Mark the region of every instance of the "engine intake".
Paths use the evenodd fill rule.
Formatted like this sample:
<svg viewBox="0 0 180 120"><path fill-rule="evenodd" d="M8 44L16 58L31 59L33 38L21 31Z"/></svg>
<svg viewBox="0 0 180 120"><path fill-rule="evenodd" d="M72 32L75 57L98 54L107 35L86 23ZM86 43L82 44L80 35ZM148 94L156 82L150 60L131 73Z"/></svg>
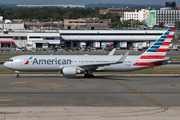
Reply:
<svg viewBox="0 0 180 120"><path fill-rule="evenodd" d="M64 67L62 72L64 76L74 76L78 73L81 73L81 71L76 68L78 67Z"/></svg>

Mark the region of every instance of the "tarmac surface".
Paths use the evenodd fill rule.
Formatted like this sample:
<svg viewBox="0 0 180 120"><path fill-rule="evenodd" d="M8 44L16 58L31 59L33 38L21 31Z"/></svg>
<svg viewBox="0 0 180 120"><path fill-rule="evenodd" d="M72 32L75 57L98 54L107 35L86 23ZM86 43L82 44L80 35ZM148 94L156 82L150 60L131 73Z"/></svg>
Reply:
<svg viewBox="0 0 180 120"><path fill-rule="evenodd" d="M168 119L175 120L180 119L180 77L171 75L161 76L138 76L106 75L96 75L95 78L85 78L81 75L72 78L68 78L62 77L58 75L33 75L28 75L23 75L22 74L20 78L16 78L15 75L0 75L0 120L22 120L26 119L37 120L50 120L48 119L57 120L72 120L97 119L110 120L125 119L123 120L131 119L142 120L146 119L149 120L156 119L161 120Z"/></svg>

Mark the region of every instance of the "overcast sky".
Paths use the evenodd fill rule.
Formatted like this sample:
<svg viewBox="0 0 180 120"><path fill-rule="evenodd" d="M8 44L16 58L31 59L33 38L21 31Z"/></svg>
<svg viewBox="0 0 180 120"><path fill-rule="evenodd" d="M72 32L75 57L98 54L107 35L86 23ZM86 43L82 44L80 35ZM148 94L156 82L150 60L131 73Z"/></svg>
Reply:
<svg viewBox="0 0 180 120"><path fill-rule="evenodd" d="M168 0L0 0L0 3L7 4L52 4L50 5L57 4L65 4L82 5L90 4L105 3L110 3L127 4L146 4L155 5L159 4L160 5L164 5L166 1L167 2L171 1L172 2L176 2L177 6L180 6L180 0L172 0L174 1Z"/></svg>

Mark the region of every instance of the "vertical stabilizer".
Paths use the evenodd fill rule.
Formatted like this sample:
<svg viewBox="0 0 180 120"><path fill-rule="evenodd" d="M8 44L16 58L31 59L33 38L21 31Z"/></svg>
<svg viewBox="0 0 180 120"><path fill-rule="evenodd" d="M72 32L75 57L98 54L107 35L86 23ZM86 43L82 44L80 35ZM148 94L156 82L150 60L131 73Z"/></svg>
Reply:
<svg viewBox="0 0 180 120"><path fill-rule="evenodd" d="M166 54L168 49L171 42L176 29L169 29L157 40L143 53L139 59L164 59L164 58Z"/></svg>

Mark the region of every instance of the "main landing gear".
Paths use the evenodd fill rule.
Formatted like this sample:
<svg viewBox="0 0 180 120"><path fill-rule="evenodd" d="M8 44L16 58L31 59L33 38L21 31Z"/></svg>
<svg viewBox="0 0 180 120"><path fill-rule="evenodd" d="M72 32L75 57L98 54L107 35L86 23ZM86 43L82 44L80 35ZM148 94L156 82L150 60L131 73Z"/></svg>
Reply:
<svg viewBox="0 0 180 120"><path fill-rule="evenodd" d="M15 71L17 79L18 78L20 77L19 72L20 71Z"/></svg>
<svg viewBox="0 0 180 120"><path fill-rule="evenodd" d="M94 75L93 75L91 70L87 71L86 71L84 75L85 78L94 78Z"/></svg>

